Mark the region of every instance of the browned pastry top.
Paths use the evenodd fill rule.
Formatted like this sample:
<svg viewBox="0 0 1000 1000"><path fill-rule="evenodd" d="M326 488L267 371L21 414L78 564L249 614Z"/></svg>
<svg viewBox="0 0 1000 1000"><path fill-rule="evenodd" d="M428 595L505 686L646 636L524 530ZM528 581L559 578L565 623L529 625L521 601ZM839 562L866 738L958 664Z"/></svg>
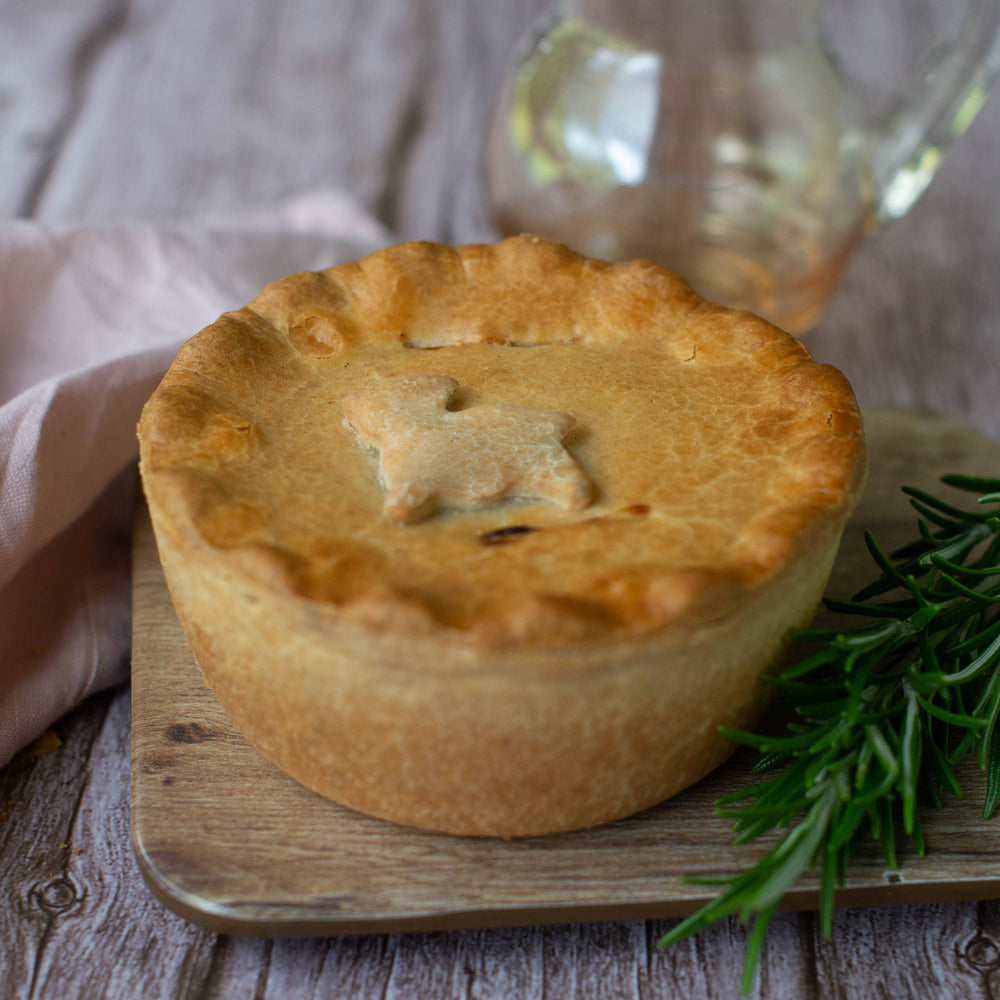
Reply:
<svg viewBox="0 0 1000 1000"><path fill-rule="evenodd" d="M329 271L294 275L271 285L248 307L224 316L186 344L144 412L140 429L145 487L165 529L189 551L213 551L268 588L315 602L317 612L491 648L527 643L560 644L648 632L676 622L718 618L748 589L763 585L800 553L814 532L843 513L856 497L864 474L864 441L853 392L840 372L815 362L797 341L755 317L705 303L674 275L646 261L612 266L577 256L560 245L524 235L490 246L399 245Z"/></svg>

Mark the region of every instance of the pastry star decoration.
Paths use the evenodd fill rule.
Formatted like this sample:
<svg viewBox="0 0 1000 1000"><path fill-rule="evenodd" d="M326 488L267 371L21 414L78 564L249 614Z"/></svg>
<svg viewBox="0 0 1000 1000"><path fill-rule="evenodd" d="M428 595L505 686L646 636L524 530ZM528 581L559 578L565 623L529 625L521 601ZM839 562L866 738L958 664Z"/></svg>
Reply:
<svg viewBox="0 0 1000 1000"><path fill-rule="evenodd" d="M387 377L347 396L343 403L345 418L366 446L379 450L381 475L385 490L384 515L388 521L401 524L414 523L441 509L469 509L506 498L544 499L568 509L582 509L590 503L592 488L589 478L561 444L576 423L570 414L532 409L509 404L477 405L454 412L447 407L459 383L444 374Z"/></svg>

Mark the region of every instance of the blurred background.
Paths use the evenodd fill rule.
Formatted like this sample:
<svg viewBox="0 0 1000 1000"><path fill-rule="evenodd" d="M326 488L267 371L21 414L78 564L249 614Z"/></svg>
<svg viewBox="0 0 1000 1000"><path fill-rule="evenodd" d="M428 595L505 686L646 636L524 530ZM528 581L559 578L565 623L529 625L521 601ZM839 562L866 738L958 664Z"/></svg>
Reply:
<svg viewBox="0 0 1000 1000"><path fill-rule="evenodd" d="M64 221L195 218L238 213L311 191L335 189L349 194L400 239L427 238L463 243L496 236L484 183L483 140L499 86L514 58L515 45L552 7L543 0L318 0L202 2L198 0L1 0L0 25L0 217ZM992 297L1000 251L1000 214L995 195L1000 163L1000 101L992 99L950 151L929 190L907 216L861 246L823 321L808 335L810 349L853 375L866 401L940 409L965 398L972 421L1000 435L1000 417L993 417L996 380L975 386L967 360L991 355L998 338ZM821 15L837 58L858 81L869 107L882 108L934 39L955 31L966 6L959 0L831 0ZM949 345L931 372L921 363L931 340Z"/></svg>
<svg viewBox="0 0 1000 1000"><path fill-rule="evenodd" d="M552 8L543 0L0 0L0 221L35 220L47 226L134 220L249 219L273 205L296 198L305 217L332 192L354 201L394 239L487 240L497 237L484 170L484 140L501 83L516 63L515 47ZM148 979L145 997L262 995L287 996L305 983L318 996L668 996L734 996L745 933L731 921L681 950L662 953L654 945L665 921L305 942L230 941L175 920L149 897L132 859L127 822L129 700L127 687L93 698L57 726L65 751L39 759L20 757L0 775L0 885L16 904L0 913L0 933L17 953L21 978L0 974L0 996L73 994L65 984L85 974L99 996L105 967L80 959L106 934L105 964L112 949ZM945 413L1000 438L1000 98L995 92L945 157L931 185L908 213L860 245L823 317L804 337L815 356L844 370L865 407L890 406ZM764 954L765 978L754 996L922 996L931 982L940 997L993 996L1000 980L1000 906L988 903L930 905L838 912L834 942L823 943L812 914L780 914ZM837 59L858 81L864 105L881 111L935 39L955 33L966 9L965 0L829 0L820 15ZM82 831L88 850L67 860L69 831ZM666 0L649 0L646 8L666 11Z"/></svg>

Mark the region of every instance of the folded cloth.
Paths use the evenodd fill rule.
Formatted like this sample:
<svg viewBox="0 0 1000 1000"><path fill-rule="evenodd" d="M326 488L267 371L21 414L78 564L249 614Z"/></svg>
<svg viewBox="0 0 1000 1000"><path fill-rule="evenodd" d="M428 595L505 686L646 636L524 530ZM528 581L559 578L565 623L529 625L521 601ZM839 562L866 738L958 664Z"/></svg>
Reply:
<svg viewBox="0 0 1000 1000"><path fill-rule="evenodd" d="M342 194L320 192L244 216L160 226L136 223L77 228L18 221L0 226L0 766L84 697L127 677L130 636L128 539L134 493L135 428L141 408L183 341L229 309L245 304L268 282L293 271L319 269L360 256L388 242L382 228Z"/></svg>

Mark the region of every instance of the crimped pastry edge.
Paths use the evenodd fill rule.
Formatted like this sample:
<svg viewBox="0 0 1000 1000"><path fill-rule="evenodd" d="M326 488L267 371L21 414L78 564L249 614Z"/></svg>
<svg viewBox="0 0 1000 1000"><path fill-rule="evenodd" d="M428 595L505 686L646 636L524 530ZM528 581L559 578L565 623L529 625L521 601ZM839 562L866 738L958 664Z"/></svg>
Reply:
<svg viewBox="0 0 1000 1000"><path fill-rule="evenodd" d="M585 259L557 244L524 235L495 244L453 248L422 242L402 244L325 272L292 275L269 286L246 308L223 317L186 345L175 364L181 369L197 367L213 349L211 333L219 324L260 325L279 338L289 339L296 302L316 296L316 287L337 287L336 301L350 300L352 282L382 280L395 267L424 271L427 259L449 272L478 272L526 253L540 274L584 277L593 284L621 275L625 287L637 286L653 303L642 300L643 315L651 315L658 306L678 313L669 337L678 354L732 351L731 341L748 344L758 364L777 363L787 407L826 407L829 432L806 441L786 502L749 525L732 564L667 572L652 590L655 613L622 628L620 618L606 637L613 641L624 632L652 632L683 620L707 621L723 617L811 544L812 536L846 519L863 487L866 470L861 419L848 382L838 370L814 362L798 342L751 315L728 310L699 299L679 278L644 260L615 266ZM500 619L458 629L440 622L414 599L389 589L338 602L319 600L300 576L268 546L250 543L223 550L208 541L191 515L186 482L157 467L155 438L173 435L170 405L158 392L146 406L139 426L145 490L164 530L172 532L181 546L213 553L236 574L248 574L277 593L288 592L313 602L315 614L365 625L378 634L388 621L415 641L432 634L475 652L546 643L569 646L580 639L580 621L600 604L601 596L587 595L589 605L580 612L571 603L529 598ZM586 642L606 638L590 629ZM496 328L488 327L482 336L497 337ZM615 285L610 300L624 293ZM387 344L397 335L383 334Z"/></svg>

